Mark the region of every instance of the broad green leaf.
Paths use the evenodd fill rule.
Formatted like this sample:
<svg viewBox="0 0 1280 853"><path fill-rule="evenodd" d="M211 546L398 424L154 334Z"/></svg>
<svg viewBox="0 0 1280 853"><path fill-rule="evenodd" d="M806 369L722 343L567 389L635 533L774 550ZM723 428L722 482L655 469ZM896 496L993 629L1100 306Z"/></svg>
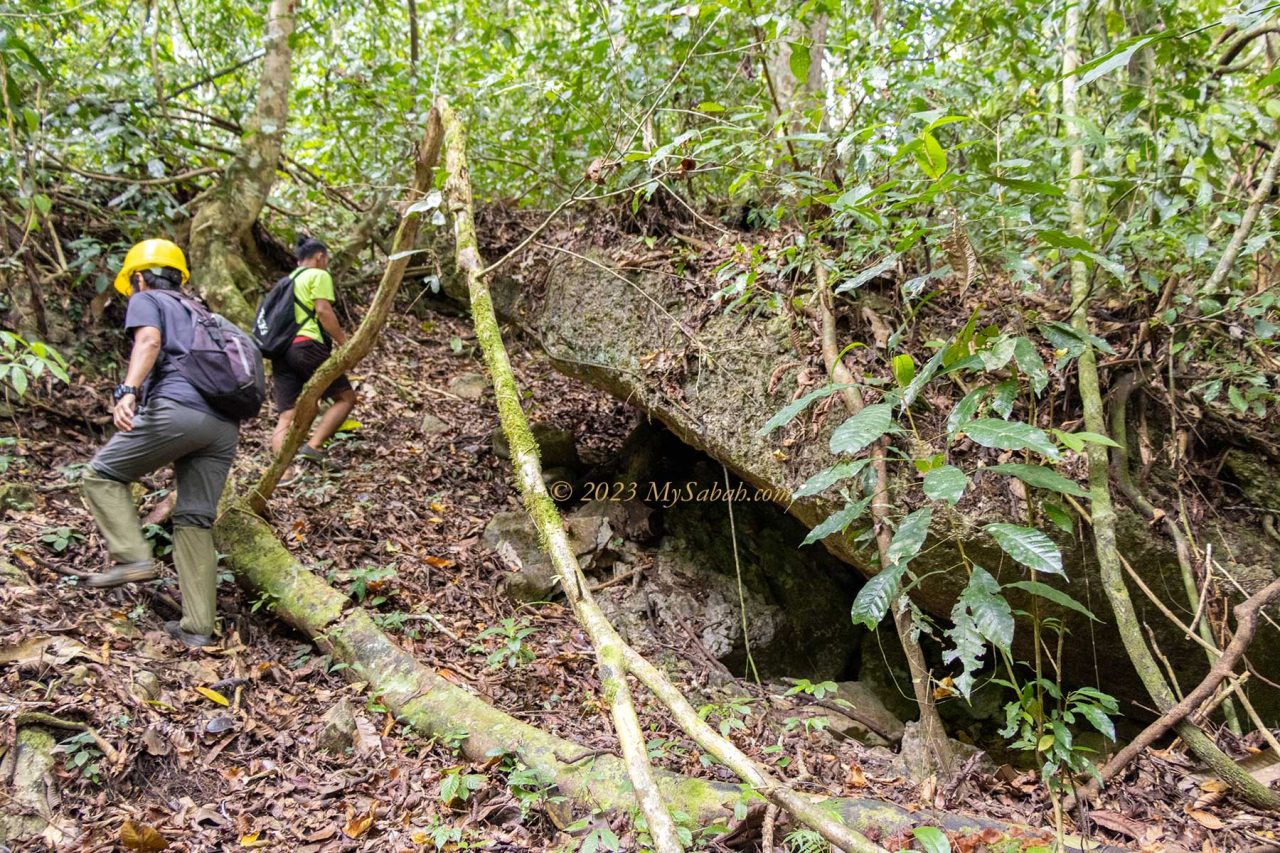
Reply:
<svg viewBox="0 0 1280 853"><path fill-rule="evenodd" d="M938 128L949 124L969 121L970 117L958 115L944 115L932 121L926 129L932 131Z"/></svg>
<svg viewBox="0 0 1280 853"><path fill-rule="evenodd" d="M924 477L923 486L924 495L932 500L943 500L954 506L958 502L969 483L969 478L957 467L950 465L945 465L928 472Z"/></svg>
<svg viewBox="0 0 1280 853"><path fill-rule="evenodd" d="M1090 345L1107 354L1115 354L1114 350L1104 339L1092 334L1083 335L1078 331L1067 324L1059 321L1049 321L1038 325L1039 329L1056 348L1064 348L1073 349L1075 355L1081 352L1086 345Z"/></svg>
<svg viewBox="0 0 1280 853"><path fill-rule="evenodd" d="M899 257L895 252L891 254L876 264L860 271L850 278L842 282L835 287L834 292L838 294L859 288L873 279L895 267Z"/></svg>
<svg viewBox="0 0 1280 853"><path fill-rule="evenodd" d="M990 406L1001 418L1007 420L1012 414L1019 390L1018 383L1012 379L1006 379L994 385Z"/></svg>
<svg viewBox="0 0 1280 853"><path fill-rule="evenodd" d="M1044 431L1019 421L1009 421L993 418L983 418L969 422L962 427L963 433L978 444L986 447L1009 450L1031 450L1056 460L1060 455L1057 446Z"/></svg>
<svg viewBox="0 0 1280 853"><path fill-rule="evenodd" d="M922 366L902 393L901 404L904 411L913 403L924 386L934 377L945 358L946 347L940 349Z"/></svg>
<svg viewBox="0 0 1280 853"><path fill-rule="evenodd" d="M831 395L841 390L853 386L842 384L827 384L793 401L779 411L756 433L760 436L766 436L774 430L787 424L812 403Z"/></svg>
<svg viewBox="0 0 1280 853"><path fill-rule="evenodd" d="M1071 708L1082 716L1099 732L1112 741L1116 741L1116 735L1114 723L1100 707L1090 704L1076 704Z"/></svg>
<svg viewBox="0 0 1280 853"><path fill-rule="evenodd" d="M716 113L725 111L725 107L718 103L713 101L703 101L697 105L696 110L707 113Z"/></svg>
<svg viewBox="0 0 1280 853"><path fill-rule="evenodd" d="M797 83L802 84L807 78L811 62L810 49L808 45L795 42L790 42L789 68Z"/></svg>
<svg viewBox="0 0 1280 853"><path fill-rule="evenodd" d="M958 661L963 669L954 682L959 691L968 699L974 683L974 675L980 669L987 642L1008 653L1012 643L1014 630L1014 618L1007 600L1001 595L999 583L981 567L975 566L966 587L957 600L951 614L952 627L945 632L954 647L943 652L943 661L947 663Z"/></svg>
<svg viewBox="0 0 1280 853"><path fill-rule="evenodd" d="M918 555L928 534L932 516L932 508L927 506L908 514L899 525L885 553L885 560L890 567L904 567Z"/></svg>
<svg viewBox="0 0 1280 853"><path fill-rule="evenodd" d="M1096 622L1101 621L1089 610L1082 604L1066 593L1042 582L1029 580L1021 580L1007 583L1005 588L1017 588L1063 607L1074 611Z"/></svg>
<svg viewBox="0 0 1280 853"><path fill-rule="evenodd" d="M910 354L905 353L894 356L892 363L892 371L899 388L905 388L910 385L916 374L915 362Z"/></svg>
<svg viewBox="0 0 1280 853"><path fill-rule="evenodd" d="M1112 447L1120 447L1120 445L1108 437L1095 433L1084 431L1072 433L1064 432L1055 428L1053 432L1056 437L1063 445L1076 452L1082 452L1086 443L1094 443Z"/></svg>
<svg viewBox="0 0 1280 853"><path fill-rule="evenodd" d="M948 417L947 426L948 439L952 437L973 419L981 402L990 392L990 386L979 386L966 394L954 408Z"/></svg>
<svg viewBox="0 0 1280 853"><path fill-rule="evenodd" d="M922 170L933 180L938 180L947 171L947 154L935 137L927 131L920 134L921 146L915 151L915 157Z"/></svg>
<svg viewBox="0 0 1280 853"><path fill-rule="evenodd" d="M984 530L991 535L1005 552L1016 561L1038 572L1065 576L1061 553L1056 544L1044 532L1028 527L1004 523L993 523L985 526Z"/></svg>
<svg viewBox="0 0 1280 853"><path fill-rule="evenodd" d="M1005 463L988 467L986 470L1013 476L1032 486L1078 497L1087 497L1089 492L1071 480L1048 467L1019 463Z"/></svg>
<svg viewBox="0 0 1280 853"><path fill-rule="evenodd" d="M870 503L870 498L863 499L847 503L842 509L833 513L821 523L812 529L803 541L801 545L808 545L820 540L831 534L843 529L863 514Z"/></svg>
<svg viewBox="0 0 1280 853"><path fill-rule="evenodd" d="M1062 531L1068 535L1073 535L1075 531L1075 524L1071 515L1062 507L1057 504L1049 502L1044 502L1041 506L1049 520Z"/></svg>
<svg viewBox="0 0 1280 853"><path fill-rule="evenodd" d="M961 597L968 605L981 635L999 649L1008 652L1012 644L1014 632L1014 620L1011 608L1001 593L1000 584L982 567L974 566L970 581Z"/></svg>
<svg viewBox="0 0 1280 853"><path fill-rule="evenodd" d="M884 569L870 579L859 591L852 606L851 615L854 624L874 629L885 616L893 603L898 598L900 582L905 570L905 566L897 566L892 568Z"/></svg>
<svg viewBox="0 0 1280 853"><path fill-rule="evenodd" d="M1010 361L1014 356L1016 345L1016 339L1006 335L1000 335L992 341L990 345L982 350L978 354L982 361L984 367L988 372L998 370Z"/></svg>
<svg viewBox="0 0 1280 853"><path fill-rule="evenodd" d="M25 394L28 388L28 376L25 370L15 365L10 368L10 382L18 398L22 398Z"/></svg>
<svg viewBox="0 0 1280 853"><path fill-rule="evenodd" d="M1137 51L1159 39L1167 37L1166 33L1158 33L1138 37L1124 43L1110 51L1083 64L1063 77L1080 76L1076 87L1082 87L1107 74L1127 64Z"/></svg>
<svg viewBox="0 0 1280 853"><path fill-rule="evenodd" d="M821 493L836 483L856 476L868 463L869 459L859 459L840 462L811 476L793 495L793 500Z"/></svg>
<svg viewBox="0 0 1280 853"><path fill-rule="evenodd" d="M946 834L936 827L928 826L920 826L912 829L912 833L926 853L951 853L952 849Z"/></svg>
<svg viewBox="0 0 1280 853"><path fill-rule="evenodd" d="M839 454L855 454L861 451L886 434L893 427L892 412L893 406L884 402L867 406L841 424L833 431L829 444L831 452Z"/></svg>
<svg viewBox="0 0 1280 853"><path fill-rule="evenodd" d="M1015 342L1014 359L1019 368L1031 383L1034 394L1038 397L1048 384L1050 377L1047 369L1034 344L1024 336L1019 336Z"/></svg>
<svg viewBox="0 0 1280 853"><path fill-rule="evenodd" d="M1065 233L1055 229L1038 229L1037 233L1041 240L1054 247L1081 251L1094 252L1094 246L1083 238Z"/></svg>

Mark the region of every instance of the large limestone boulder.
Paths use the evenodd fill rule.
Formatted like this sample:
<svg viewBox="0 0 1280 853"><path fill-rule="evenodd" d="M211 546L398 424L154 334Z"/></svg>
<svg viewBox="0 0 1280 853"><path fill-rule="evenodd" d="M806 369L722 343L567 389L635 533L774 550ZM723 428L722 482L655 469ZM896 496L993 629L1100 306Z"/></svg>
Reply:
<svg viewBox="0 0 1280 853"><path fill-rule="evenodd" d="M724 463L739 478L773 496L776 504L811 529L840 506L827 495L791 501L789 495L810 476L836 461L828 449L829 434L844 418L838 407L815 407L779 433L761 438L758 428L801 392L821 383L821 368L810 348L797 353L794 346L811 347L810 330L796 331L786 314L764 320L707 308L707 294L692 292L686 281L658 272L629 273L630 287L588 261L569 258L537 266L537 281L508 279L495 282L495 305L504 318L521 326L540 344L556 367L632 403L687 444ZM959 549L1004 581L1023 576L980 529L987 522L1020 520L1019 500L1001 477L983 476L954 513L936 512L934 532L915 568L930 577L912 595L927 614L945 621L966 578ZM1073 612L1047 606L1044 612L1062 619L1073 640L1065 643L1064 675L1071 684L1100 684L1123 699L1126 710L1139 715L1149 702L1119 643L1087 537L1053 533L1063 553L1068 581L1050 580L1092 609L1102 621L1094 624ZM1261 532L1255 516L1227 512L1206 517L1195 532L1201 543L1209 545L1233 582L1222 586L1233 601L1274 579L1280 549ZM1175 609L1185 610L1175 552L1165 536L1121 502L1119 546L1152 589L1161 591ZM1206 671L1205 655L1135 590L1137 617L1154 632L1162 651L1178 668L1184 688ZM867 577L877 571L872 553L851 538L836 535L822 541L826 549ZM907 512L920 503L920 490L905 478L892 485L895 511ZM1252 661L1269 679L1280 679L1280 655L1257 655ZM1274 629L1265 625L1256 641L1261 648L1280 641ZM1014 605L1029 610L1029 601L1014 597ZM1256 488L1259 479L1250 472L1246 478Z"/></svg>

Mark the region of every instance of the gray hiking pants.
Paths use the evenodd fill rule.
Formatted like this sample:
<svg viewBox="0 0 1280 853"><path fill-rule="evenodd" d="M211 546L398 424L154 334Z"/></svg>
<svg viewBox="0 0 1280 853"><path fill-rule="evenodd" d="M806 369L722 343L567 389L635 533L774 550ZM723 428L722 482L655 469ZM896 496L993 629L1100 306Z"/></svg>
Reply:
<svg viewBox="0 0 1280 853"><path fill-rule="evenodd" d="M210 529L239 440L238 425L164 398L152 401L135 417L133 430L118 432L96 453L82 479L84 497L106 540L111 557L120 564L150 561L152 551L144 536L128 484L171 463L175 466L177 494L174 511L174 556L183 598L183 629L193 633L212 634L216 604L216 554Z"/></svg>

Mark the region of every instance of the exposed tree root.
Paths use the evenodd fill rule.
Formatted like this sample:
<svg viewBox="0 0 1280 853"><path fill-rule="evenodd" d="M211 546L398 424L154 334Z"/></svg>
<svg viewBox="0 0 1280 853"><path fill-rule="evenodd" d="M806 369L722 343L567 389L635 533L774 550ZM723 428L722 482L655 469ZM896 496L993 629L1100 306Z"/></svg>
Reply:
<svg viewBox="0 0 1280 853"><path fill-rule="evenodd" d="M1259 610L1280 596L1280 580L1276 580L1234 608L1237 623L1235 636L1199 685L1142 732L1114 756L1099 772L1104 782L1112 778L1122 770L1142 751L1197 709L1200 705L1211 698L1221 682L1230 675L1252 640L1256 630ZM1079 792L1079 799L1084 800L1096 795L1100 786L1095 779Z"/></svg>

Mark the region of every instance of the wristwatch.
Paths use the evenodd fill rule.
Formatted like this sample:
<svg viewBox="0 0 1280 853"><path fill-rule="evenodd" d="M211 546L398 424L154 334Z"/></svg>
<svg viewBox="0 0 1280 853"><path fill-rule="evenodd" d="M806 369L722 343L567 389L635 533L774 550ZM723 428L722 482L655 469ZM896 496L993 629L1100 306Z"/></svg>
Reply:
<svg viewBox="0 0 1280 853"><path fill-rule="evenodd" d="M131 395L138 396L139 390L137 387L124 384L118 384L115 388L113 394L113 402L119 402L125 395Z"/></svg>

